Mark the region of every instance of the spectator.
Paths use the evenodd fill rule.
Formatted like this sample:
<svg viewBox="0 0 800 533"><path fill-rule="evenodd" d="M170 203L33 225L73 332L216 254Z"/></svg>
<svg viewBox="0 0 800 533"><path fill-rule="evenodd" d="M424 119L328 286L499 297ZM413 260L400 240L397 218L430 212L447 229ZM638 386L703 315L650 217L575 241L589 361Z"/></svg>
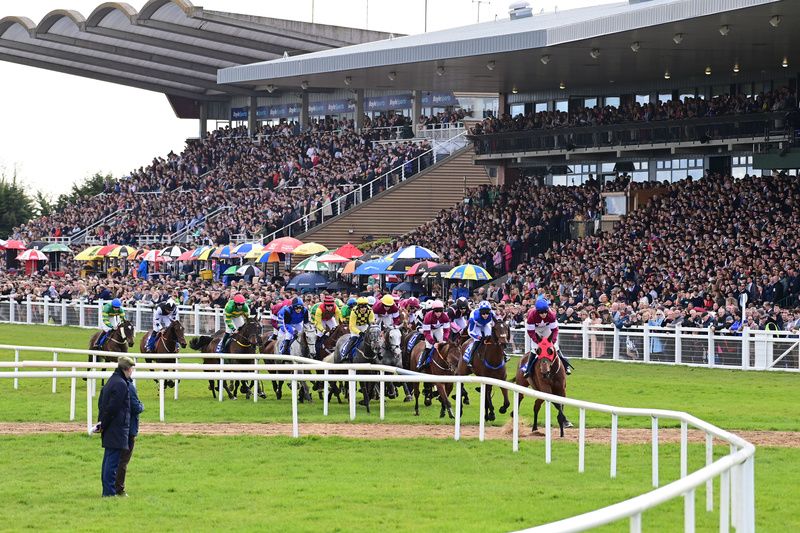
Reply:
<svg viewBox="0 0 800 533"><path fill-rule="evenodd" d="M101 432L104 451L101 478L103 490L102 495L105 497L117 495L116 488L117 472L122 452L129 450L129 440L131 409L131 397L129 389L135 363L129 357L120 357L118 361L118 367L103 387L99 396L98 407L99 423L95 426L96 430Z"/></svg>

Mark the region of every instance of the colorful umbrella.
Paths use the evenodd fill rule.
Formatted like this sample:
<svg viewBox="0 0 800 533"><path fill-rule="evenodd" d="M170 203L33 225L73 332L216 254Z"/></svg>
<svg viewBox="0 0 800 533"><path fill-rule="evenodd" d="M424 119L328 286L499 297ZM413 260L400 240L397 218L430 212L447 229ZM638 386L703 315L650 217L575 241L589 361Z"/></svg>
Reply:
<svg viewBox="0 0 800 533"><path fill-rule="evenodd" d="M160 250L154 250L156 249L145 252L141 259L148 262L165 262L172 261L172 257L162 255Z"/></svg>
<svg viewBox="0 0 800 533"><path fill-rule="evenodd" d="M107 255L119 246L120 245L113 244L109 244L107 245L101 246L96 255L103 257L107 256Z"/></svg>
<svg viewBox="0 0 800 533"><path fill-rule="evenodd" d="M236 271L237 275L244 277L255 277L260 275L262 271L258 268L252 265L245 265L237 268Z"/></svg>
<svg viewBox="0 0 800 533"><path fill-rule="evenodd" d="M192 258L196 258L204 252L208 250L213 250L213 248L209 246L204 245L199 247L192 251Z"/></svg>
<svg viewBox="0 0 800 533"><path fill-rule="evenodd" d="M377 259L376 260L368 261L362 264L362 265L355 269L354 274L358 275L362 275L385 274L387 268L391 262L389 259Z"/></svg>
<svg viewBox="0 0 800 533"><path fill-rule="evenodd" d="M465 264L456 267L441 276L447 279L470 280L478 280L483 281L492 279L492 276L483 268L477 265L469 264Z"/></svg>
<svg viewBox="0 0 800 533"><path fill-rule="evenodd" d="M420 261L411 266L405 273L406 276L412 276L424 274L426 272L427 272L433 267L437 266L437 263L429 261Z"/></svg>
<svg viewBox="0 0 800 533"><path fill-rule="evenodd" d="M234 265L229 267L223 272L223 275L237 275L237 272L238 266Z"/></svg>
<svg viewBox="0 0 800 533"><path fill-rule="evenodd" d="M6 240L2 247L3 248L9 250L25 250L26 248L24 242L17 240Z"/></svg>
<svg viewBox="0 0 800 533"><path fill-rule="evenodd" d="M17 261L23 262L28 261L47 261L48 259L46 255L38 250L30 249L20 253L17 257Z"/></svg>
<svg viewBox="0 0 800 533"><path fill-rule="evenodd" d="M348 263L349 259L338 255L334 253L327 253L317 257L317 260L322 263Z"/></svg>
<svg viewBox="0 0 800 533"><path fill-rule="evenodd" d="M264 252L262 251L256 259L256 262L261 263L277 263L281 261L279 253L275 252Z"/></svg>
<svg viewBox="0 0 800 533"><path fill-rule="evenodd" d="M211 254L211 258L228 259L237 257L236 253L233 251L233 247L227 245L219 248Z"/></svg>
<svg viewBox="0 0 800 533"><path fill-rule="evenodd" d="M161 250L161 255L173 258L178 258L187 250L179 246L173 245L174 246L169 246Z"/></svg>
<svg viewBox="0 0 800 533"><path fill-rule="evenodd" d="M318 243L313 242L309 242L300 245L292 251L293 254L304 255L316 255L322 253L328 252L328 248Z"/></svg>
<svg viewBox="0 0 800 533"><path fill-rule="evenodd" d="M398 251L395 257L397 259L405 259L409 258L414 259L438 259L439 257L436 253L426 248L419 246L408 246Z"/></svg>
<svg viewBox="0 0 800 533"><path fill-rule="evenodd" d="M351 259L357 258L362 256L364 253L352 244L348 242L348 243L342 246L334 251L335 254L346 258Z"/></svg>
<svg viewBox="0 0 800 533"><path fill-rule="evenodd" d="M246 259L257 259L261 257L265 253L263 245L259 244L248 252L242 256Z"/></svg>
<svg viewBox="0 0 800 533"><path fill-rule="evenodd" d="M414 258L399 258L392 261L386 270L390 272L404 273L418 262L418 260Z"/></svg>
<svg viewBox="0 0 800 533"><path fill-rule="evenodd" d="M233 252L238 256L246 256L251 253L258 253L263 249L263 245L259 243L242 243L233 248Z"/></svg>
<svg viewBox="0 0 800 533"><path fill-rule="evenodd" d="M73 251L69 247L61 243L52 243L42 247L41 251L45 253L50 253L67 252L71 253Z"/></svg>
<svg viewBox="0 0 800 533"><path fill-rule="evenodd" d="M193 259L193 256L194 250L187 250L177 257L177 261L189 261Z"/></svg>
<svg viewBox="0 0 800 533"><path fill-rule="evenodd" d="M137 253L137 249L129 246L121 245L116 247L111 251L106 254L106 257L117 258L134 258Z"/></svg>
<svg viewBox="0 0 800 533"><path fill-rule="evenodd" d="M364 263L364 261L358 260L352 260L345 265L340 274L346 275L353 274L356 269Z"/></svg>
<svg viewBox="0 0 800 533"><path fill-rule="evenodd" d="M292 237L281 237L270 242L264 247L264 251L283 253L292 253L297 248L303 244L301 241Z"/></svg>
<svg viewBox="0 0 800 533"><path fill-rule="evenodd" d="M98 258L97 252L102 246L92 246L85 249L75 256L74 259L78 261L90 261L94 260Z"/></svg>
<svg viewBox="0 0 800 533"><path fill-rule="evenodd" d="M314 273L304 273L296 276L287 283L286 288L297 290L317 290L326 288L329 282L324 276Z"/></svg>
<svg viewBox="0 0 800 533"><path fill-rule="evenodd" d="M211 255L217 250L211 247L207 247L198 254L194 256L194 259L198 261L208 261L211 259Z"/></svg>
<svg viewBox="0 0 800 533"><path fill-rule="evenodd" d="M293 270L296 271L312 272L329 271L330 267L328 264L319 262L318 257L316 256L312 256L299 263Z"/></svg>

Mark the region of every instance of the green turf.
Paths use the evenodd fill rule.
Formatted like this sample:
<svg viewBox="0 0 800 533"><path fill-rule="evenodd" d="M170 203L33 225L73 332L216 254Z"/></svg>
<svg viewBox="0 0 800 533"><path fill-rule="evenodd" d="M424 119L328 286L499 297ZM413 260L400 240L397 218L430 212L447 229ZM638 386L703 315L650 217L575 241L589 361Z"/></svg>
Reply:
<svg viewBox="0 0 800 533"><path fill-rule="evenodd" d="M130 466L127 488L132 497L112 500L100 499L99 471L102 454L98 439L77 435L34 435L0 438L0 501L4 510L0 530L107 530L114 523L140 531L185 531L230 529L238 531L370 531L399 528L416 531L504 531L523 528L598 508L650 490L649 448L645 446L619 446L618 479L608 479L609 457L607 446L591 445L587 448L587 473L576 473L576 445L557 442L552 465L543 464L543 442L522 442L520 454L512 454L508 442L467 440L460 442L427 439L366 441L337 438L230 437L142 436ZM791 531L798 526L797 500L780 491L800 476L800 463L796 449L759 449L756 465L758 524L760 531ZM644 514L645 531L682 531L684 502L680 499ZM705 512L705 488L696 491L697 531L714 531L718 526L718 507L711 513ZM664 482L675 479L679 469L678 446L661 446L661 475ZM703 459L703 447L690 446L690 468L699 468ZM627 522L600 529L604 531L628 531ZM715 484L715 502L720 492Z"/></svg>
<svg viewBox="0 0 800 533"><path fill-rule="evenodd" d="M800 386L800 374L756 372L577 360L575 373L569 379L568 392L571 397L620 406L683 410L726 429L800 430L800 410L797 403L788 400L795 397ZM213 400L205 382L182 382L179 401L166 398L166 416L168 421L221 421L291 422L291 409L287 391L282 401L276 401L270 385L268 398L255 404L244 400L217 402ZM60 380L56 395L50 393L51 381L44 379L21 380L19 391L13 391L11 380L0 380L0 421L65 421L69 413L69 380ZM80 348L87 344L91 331L77 328L45 326L18 326L0 325L0 343ZM387 403L386 423L451 423L439 419L438 407L422 408L421 416L414 417L412 405L396 400ZM322 416L322 402L315 399L312 404L299 405L300 420L310 422L330 421L341 422L349 420L347 405L332 404L329 417ZM143 420L158 420L156 383L139 380L140 395L147 407ZM464 424L477 424L477 394L470 389L473 402L464 412ZM609 416L587 412L588 427L609 427ZM85 419L85 384L78 382L77 419ZM649 420L641 418L621 418L620 427L649 427ZM378 410L377 405L370 416L359 406L356 422L378 422ZM526 399L521 408L526 419L530 417L533 403ZM0 360L13 360L13 353L0 351ZM40 353L26 358L49 359L52 354ZM508 415L499 415L495 425L504 424ZM568 416L577 420L576 410L567 410ZM500 394L495 391L495 405L500 406ZM65 354L60 359L70 359Z"/></svg>

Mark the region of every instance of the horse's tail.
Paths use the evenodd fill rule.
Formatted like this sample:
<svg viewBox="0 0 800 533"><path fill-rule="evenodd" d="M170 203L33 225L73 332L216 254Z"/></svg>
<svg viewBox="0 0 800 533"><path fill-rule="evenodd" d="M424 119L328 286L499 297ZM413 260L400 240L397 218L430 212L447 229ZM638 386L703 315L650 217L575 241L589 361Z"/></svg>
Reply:
<svg viewBox="0 0 800 533"><path fill-rule="evenodd" d="M212 337L203 335L203 336L196 337L191 339L189 345L191 349L196 350L202 350L212 341Z"/></svg>

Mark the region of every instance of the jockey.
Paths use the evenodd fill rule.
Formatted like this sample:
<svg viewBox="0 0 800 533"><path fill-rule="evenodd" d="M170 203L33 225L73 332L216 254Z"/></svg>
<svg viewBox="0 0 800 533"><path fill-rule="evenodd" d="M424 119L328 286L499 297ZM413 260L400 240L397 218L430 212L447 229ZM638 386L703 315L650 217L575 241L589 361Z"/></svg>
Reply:
<svg viewBox="0 0 800 533"><path fill-rule="evenodd" d="M451 329L453 333L458 334L468 326L468 320L470 312L467 299L462 296L457 299L453 306L448 308L447 313L451 321Z"/></svg>
<svg viewBox="0 0 800 533"><path fill-rule="evenodd" d="M484 300L480 302L477 309L471 314L468 324L468 332L472 340L465 351L464 358L468 366L471 366L471 359L473 351L479 347L484 338L492 334L492 329L497 318L494 313L489 302Z"/></svg>
<svg viewBox="0 0 800 533"><path fill-rule="evenodd" d="M308 312L301 298L298 295L291 300L291 305L285 306L281 309L278 315L278 324L281 338L280 353L284 355L289 355L290 347L295 338L296 334L302 330L303 326L308 319Z"/></svg>
<svg viewBox="0 0 800 533"><path fill-rule="evenodd" d="M356 305L357 299L351 296L347 301L342 307L341 309L342 321L349 321L349 317L352 310Z"/></svg>
<svg viewBox="0 0 800 533"><path fill-rule="evenodd" d="M236 333L241 326L243 326L246 319L250 314L250 310L243 295L238 292L226 305L224 309L225 331L222 341L218 344L216 352L220 353L224 352L232 335Z"/></svg>
<svg viewBox="0 0 800 533"><path fill-rule="evenodd" d="M102 328L103 332L97 342L97 350L102 349L109 335L109 332L117 329L120 324L125 318L125 312L119 298L114 298L111 302L104 304L102 310Z"/></svg>
<svg viewBox="0 0 800 533"><path fill-rule="evenodd" d="M373 312L376 318L376 322L380 324L385 328L396 328L400 326L402 322L402 318L400 315L400 310L393 296L386 294L377 302L373 306Z"/></svg>
<svg viewBox="0 0 800 533"><path fill-rule="evenodd" d="M358 297L356 304L350 311L349 324L350 336L341 353L342 359L349 358L351 351L355 349L361 341L365 332L375 320L374 313L366 297Z"/></svg>
<svg viewBox="0 0 800 533"><path fill-rule="evenodd" d="M272 332L270 340L276 340L278 337L279 328L278 323L278 315L283 307L287 306L291 304L291 300L283 299L284 300L279 300L274 304L270 307L271 314L271 318Z"/></svg>
<svg viewBox="0 0 800 533"><path fill-rule="evenodd" d="M528 378L537 358L536 351L539 342L545 338L549 338L561 360L564 365L567 374L571 374L572 370L572 366L560 350L557 343L558 339L558 323L554 312L550 309L548 301L545 298L541 297L536 300L534 308L529 311L526 322L526 330L533 343L528 363L525 369L524 375Z"/></svg>
<svg viewBox="0 0 800 533"><path fill-rule="evenodd" d="M153 313L153 333L149 336L146 348L147 352L153 352L155 348L157 336L164 329L169 328L173 321L178 320L178 309L174 300L170 297L169 299L157 305Z"/></svg>
<svg viewBox="0 0 800 533"><path fill-rule="evenodd" d="M317 306L313 316L316 327L322 337L326 336L329 332L336 328L342 320L342 314L333 297L329 295L325 295L321 303Z"/></svg>
<svg viewBox="0 0 800 533"><path fill-rule="evenodd" d="M440 300L436 300L431 304L431 309L425 316L423 322L422 330L425 337L425 344L426 348L419 360L417 366L418 371L429 364L432 351L437 341L444 342L449 339L450 331L450 320L448 316L444 311L444 303Z"/></svg>

